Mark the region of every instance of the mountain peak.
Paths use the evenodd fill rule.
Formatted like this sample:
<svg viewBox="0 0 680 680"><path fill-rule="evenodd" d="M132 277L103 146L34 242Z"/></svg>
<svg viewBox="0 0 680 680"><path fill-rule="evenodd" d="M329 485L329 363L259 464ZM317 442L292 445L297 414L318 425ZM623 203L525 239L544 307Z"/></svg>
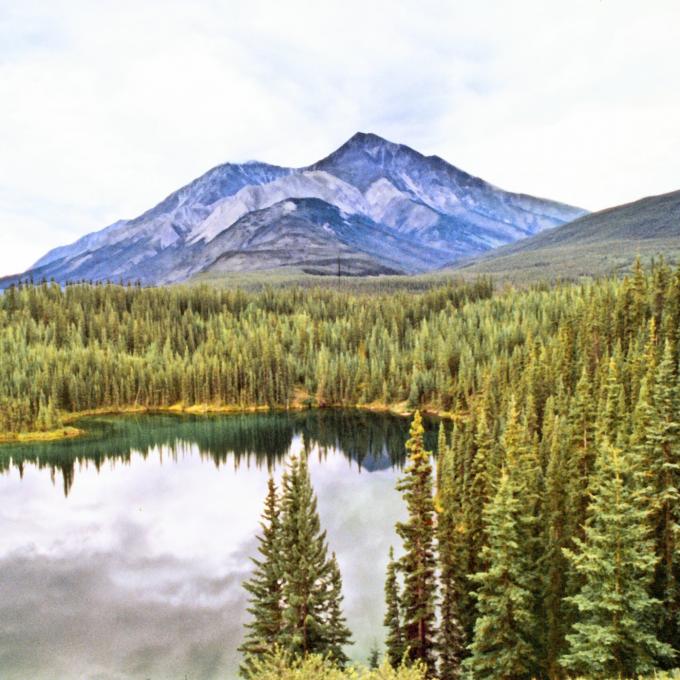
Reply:
<svg viewBox="0 0 680 680"><path fill-rule="evenodd" d="M393 143L380 136L376 134L371 132L367 132L357 131L345 144L356 144L379 143L393 144Z"/></svg>
<svg viewBox="0 0 680 680"><path fill-rule="evenodd" d="M389 166L394 166L395 159L424 158L420 154L406 146L389 141L374 133L356 132L351 138L326 157L303 170L323 170L359 187L363 192L375 180L384 174L383 170Z"/></svg>
<svg viewBox="0 0 680 680"><path fill-rule="evenodd" d="M163 283L184 280L203 270L226 253L221 263L236 267L233 252L251 268L320 261L319 242L327 243L331 229L335 239L394 271L423 271L553 227L581 216L583 211L551 202L503 191L461 171L437 157L427 157L408 146L392 142L375 133L358 131L329 156L308 167L286 168L255 161L219 165L173 193L141 215L85 237L75 243L53 251L39 261L31 274L61 281L88 279L141 280L146 283ZM261 255L270 238L276 255Z"/></svg>
<svg viewBox="0 0 680 680"><path fill-rule="evenodd" d="M394 151L403 148L407 148L402 145L392 142L374 133L358 131L336 150L333 155L345 150L354 149L361 149L365 151L372 149L387 149Z"/></svg>

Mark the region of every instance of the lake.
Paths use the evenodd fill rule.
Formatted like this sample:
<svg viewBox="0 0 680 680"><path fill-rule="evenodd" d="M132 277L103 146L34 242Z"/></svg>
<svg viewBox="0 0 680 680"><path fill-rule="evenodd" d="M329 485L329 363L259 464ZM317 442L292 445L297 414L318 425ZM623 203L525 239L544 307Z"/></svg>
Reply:
<svg viewBox="0 0 680 680"><path fill-rule="evenodd" d="M365 661L373 644L383 644L383 582L389 547L398 544L393 525L406 514L395 486L403 461L409 421L394 416L355 411L315 411L215 416L146 415L91 418L77 424L89 431L85 437L58 442L0 447L0 676L5 680L198 680L236 678L247 600L241 584L250 572L268 476L272 471L278 480L288 454L307 452L322 524L327 530L330 549L336 552L344 580L345 612L356 643L347 651L354 660ZM434 422L426 421L428 446L435 447Z"/></svg>

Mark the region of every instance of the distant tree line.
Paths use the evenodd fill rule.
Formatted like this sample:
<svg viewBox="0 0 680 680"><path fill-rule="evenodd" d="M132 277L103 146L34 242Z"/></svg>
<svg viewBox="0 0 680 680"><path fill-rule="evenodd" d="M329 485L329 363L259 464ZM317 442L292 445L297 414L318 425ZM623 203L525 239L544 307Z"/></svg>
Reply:
<svg viewBox="0 0 680 680"><path fill-rule="evenodd" d="M492 296L491 282L483 280L470 285L437 287L421 293L369 294L341 292L325 289L267 289L257 292L215 290L207 287L146 289L135 286L75 284L63 288L55 284L25 285L10 288L0 295L0 433L59 428L63 414L105 408L137 406L153 408L177 405L289 406L300 390L310 395L310 403L352 405L375 401L391 403L407 399L429 400L437 391L433 381L437 370L428 357L422 345L438 315L446 319L469 302Z"/></svg>

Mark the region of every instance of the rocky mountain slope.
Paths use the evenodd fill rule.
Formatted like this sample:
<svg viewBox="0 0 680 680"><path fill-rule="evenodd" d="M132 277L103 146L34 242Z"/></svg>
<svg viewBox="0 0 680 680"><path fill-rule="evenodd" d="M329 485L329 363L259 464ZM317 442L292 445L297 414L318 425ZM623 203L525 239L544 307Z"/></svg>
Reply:
<svg viewBox="0 0 680 680"><path fill-rule="evenodd" d="M446 263L474 255L560 225L584 215L585 211L555 202L504 191L462 171L436 156L425 156L404 145L395 144L373 134L357 133L334 153L306 168L284 168L257 162L219 165L135 219L119 221L74 243L50 251L26 273L35 279L140 281L146 284L165 284L186 280L200 273L266 270L290 266L309 273L358 275L419 273L439 268ZM5 285L20 277L5 278Z"/></svg>

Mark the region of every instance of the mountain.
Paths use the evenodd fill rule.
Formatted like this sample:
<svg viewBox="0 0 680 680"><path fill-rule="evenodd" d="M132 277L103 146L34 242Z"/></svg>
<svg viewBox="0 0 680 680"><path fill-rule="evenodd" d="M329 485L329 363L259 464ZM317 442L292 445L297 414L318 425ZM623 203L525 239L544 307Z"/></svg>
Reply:
<svg viewBox="0 0 680 680"><path fill-rule="evenodd" d="M435 269L449 263L563 224L584 215L585 211L555 202L502 190L453 166L436 156L425 156L404 145L395 144L373 134L357 133L334 153L306 168L285 168L258 162L219 165L133 220L122 220L44 255L26 274L36 279L141 281L146 284L166 284L185 280L202 273L252 271L290 267L310 273L358 275L419 273ZM21 278L7 277L4 285Z"/></svg>
<svg viewBox="0 0 680 680"><path fill-rule="evenodd" d="M671 261L680 262L680 190L663 195L648 197L631 203L592 213L569 223L510 245L499 248L473 260L455 263L453 269L471 273L488 273L518 280L535 280L551 276L555 278L577 278L583 276L603 275L628 270L637 256L647 259L661 255Z"/></svg>

